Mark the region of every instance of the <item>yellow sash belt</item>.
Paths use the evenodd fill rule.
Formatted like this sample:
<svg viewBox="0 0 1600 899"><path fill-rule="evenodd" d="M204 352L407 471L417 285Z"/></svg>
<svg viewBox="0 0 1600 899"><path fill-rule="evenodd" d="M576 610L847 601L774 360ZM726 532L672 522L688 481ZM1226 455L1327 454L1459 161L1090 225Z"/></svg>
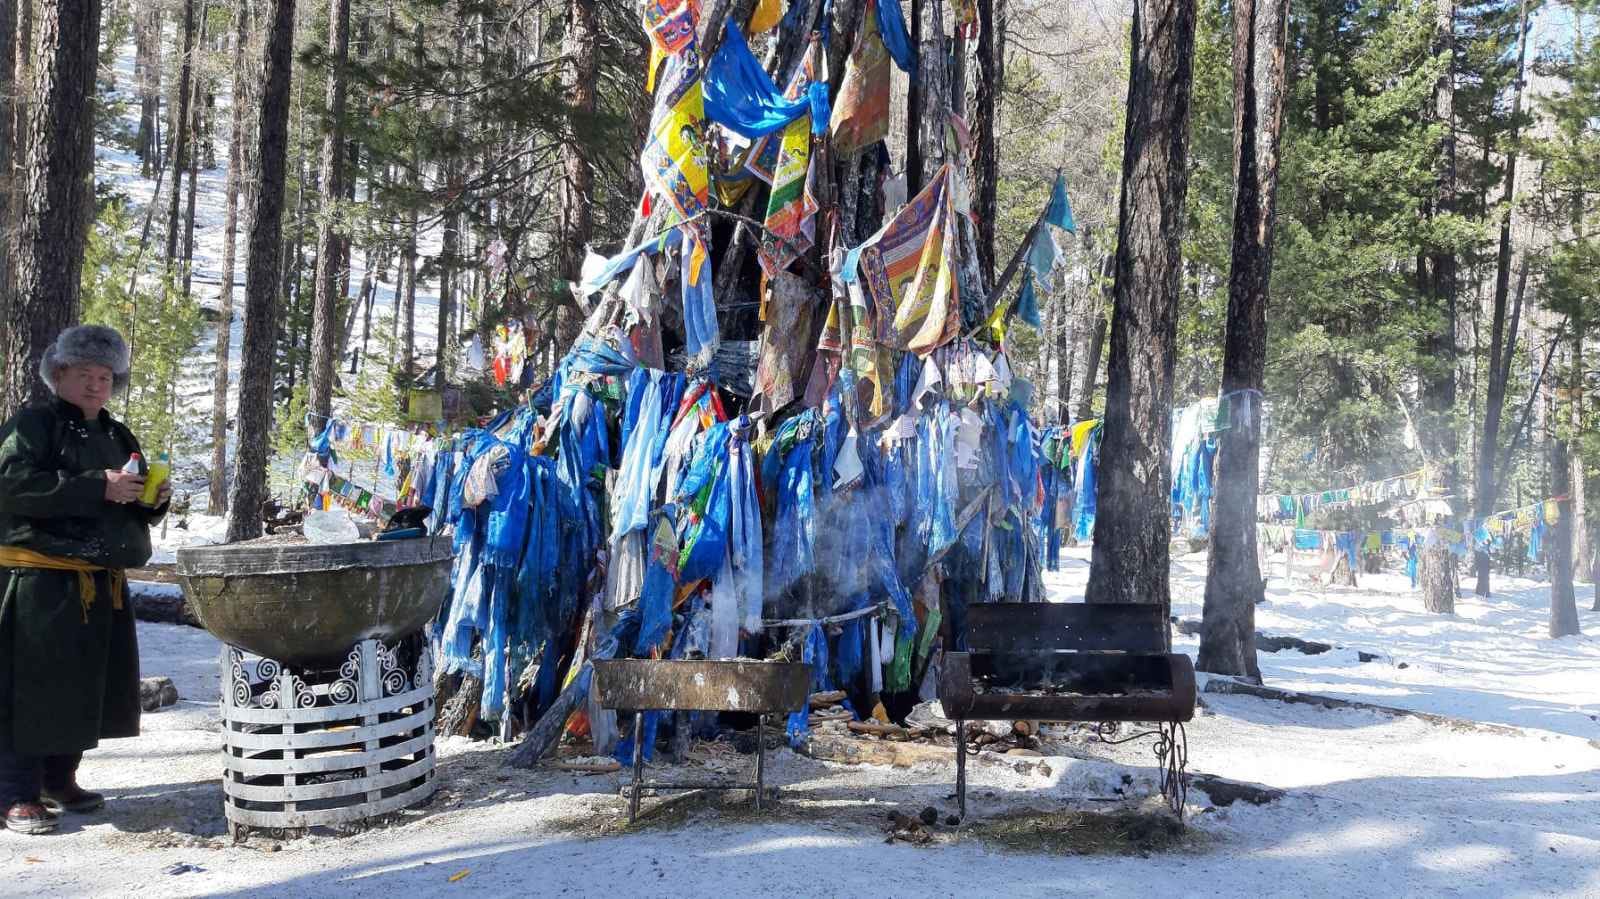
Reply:
<svg viewBox="0 0 1600 899"><path fill-rule="evenodd" d="M25 568L77 572L79 582L79 597L83 608L84 622L88 622L88 612L96 598L94 574L103 571L108 573L112 595L113 610L123 610L123 595L126 581L124 570L108 568L77 559L48 555L24 548L9 546L0 546L0 567L13 568Z"/></svg>

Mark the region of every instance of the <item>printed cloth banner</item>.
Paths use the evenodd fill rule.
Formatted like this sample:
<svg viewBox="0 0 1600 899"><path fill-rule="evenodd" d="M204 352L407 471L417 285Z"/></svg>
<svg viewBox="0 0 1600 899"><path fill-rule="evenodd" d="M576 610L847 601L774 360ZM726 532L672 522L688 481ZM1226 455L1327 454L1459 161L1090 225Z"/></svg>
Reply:
<svg viewBox="0 0 1600 899"><path fill-rule="evenodd" d="M665 79L658 92L650 129L641 158L641 169L649 192L667 201L675 212L664 226L680 224L704 213L709 203L709 176L704 131L705 123L703 91L698 53L690 48L667 59ZM695 250L702 252L707 241L700 241ZM696 223L696 232L703 230L703 223Z"/></svg>
<svg viewBox="0 0 1600 899"><path fill-rule="evenodd" d="M833 150L845 156L855 153L886 137L889 129L890 107L890 56L878 28L877 0L868 0L868 6L855 43L850 52L830 123ZM897 0L884 0L892 4Z"/></svg>
<svg viewBox="0 0 1600 899"><path fill-rule="evenodd" d="M956 227L950 163L945 163L929 184L874 236L847 257L843 274L846 284L859 278L873 301L878 341L894 349L907 350L924 357L958 335L960 324L960 297L956 276Z"/></svg>
<svg viewBox="0 0 1600 899"><path fill-rule="evenodd" d="M758 248L758 260L768 279L785 269L814 244L815 215L819 207L815 197L814 175L811 164L812 138L812 115L801 115L784 128L770 180L771 188L763 235ZM813 38L808 48L802 65L784 93L788 98L798 98L806 94L815 78L821 43Z"/></svg>
<svg viewBox="0 0 1600 899"><path fill-rule="evenodd" d="M655 52L668 56L676 55L694 43L700 12L700 0L644 0L641 9L642 23Z"/></svg>

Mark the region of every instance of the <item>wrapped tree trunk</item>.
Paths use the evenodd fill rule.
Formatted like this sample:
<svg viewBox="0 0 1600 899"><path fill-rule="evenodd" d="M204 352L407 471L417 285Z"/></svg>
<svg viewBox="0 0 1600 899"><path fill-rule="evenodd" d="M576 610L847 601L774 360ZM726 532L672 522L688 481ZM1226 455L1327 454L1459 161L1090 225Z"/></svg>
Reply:
<svg viewBox="0 0 1600 899"><path fill-rule="evenodd" d="M238 450L230 495L227 540L231 542L259 537L262 530L261 508L267 497L266 468L270 444L277 294L281 270L281 230L285 189L289 105L294 29L294 0L268 0L267 19L257 122L257 182L250 222L238 422Z"/></svg>
<svg viewBox="0 0 1600 899"><path fill-rule="evenodd" d="M1086 597L1090 602L1141 602L1169 606L1170 475L1170 420L1185 197L1195 9L1193 0L1135 0L1108 367L1095 540Z"/></svg>
<svg viewBox="0 0 1600 899"><path fill-rule="evenodd" d="M1260 433L1266 345L1266 312L1271 276L1275 202L1285 83L1288 0L1235 0L1233 55L1235 144L1233 236L1221 392L1230 411L1230 427L1220 434L1216 471L1217 485L1197 669L1261 680L1254 644L1254 610L1263 592L1256 537L1256 508L1261 441Z"/></svg>
<svg viewBox="0 0 1600 899"><path fill-rule="evenodd" d="M78 321L81 271L92 209L93 94L98 57L101 13L101 0L45 0L37 4L26 106L25 126L17 135L17 144L25 149L15 188L15 232L10 236L16 288L7 307L3 346L0 350L6 376L0 395L0 418L8 418L29 401L47 398L49 391L36 375L42 355L60 331Z"/></svg>
<svg viewBox="0 0 1600 899"><path fill-rule="evenodd" d="M308 404L312 417L311 430L318 431L326 424L331 412L338 338L339 269L343 258L342 246L346 237L339 225L338 206L344 195L344 119L346 100L346 63L348 58L350 31L350 0L329 0L329 46L330 62L326 95L328 120L322 144L320 181L322 211L317 245Z"/></svg>

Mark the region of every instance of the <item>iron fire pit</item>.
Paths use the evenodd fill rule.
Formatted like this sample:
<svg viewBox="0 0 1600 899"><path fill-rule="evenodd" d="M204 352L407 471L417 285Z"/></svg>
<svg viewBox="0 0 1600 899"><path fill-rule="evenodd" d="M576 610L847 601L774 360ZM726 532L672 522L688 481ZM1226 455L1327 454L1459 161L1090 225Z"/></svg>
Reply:
<svg viewBox="0 0 1600 899"><path fill-rule="evenodd" d="M764 790L765 719L768 714L787 713L807 707L812 672L806 664L741 660L672 660L616 659L593 661L599 702L604 708L634 711L634 754L629 806L629 822L637 818L642 788L673 789L755 790L755 809L761 810ZM655 710L744 712L757 714L757 756L754 782L643 781L642 712Z"/></svg>
<svg viewBox="0 0 1600 899"><path fill-rule="evenodd" d="M225 643L284 664L309 668L339 667L353 646L367 639L390 643L416 632L437 613L447 594L453 546L448 536L406 540L368 541L345 544L294 544L248 543L178 549L176 570L189 604L204 627Z"/></svg>

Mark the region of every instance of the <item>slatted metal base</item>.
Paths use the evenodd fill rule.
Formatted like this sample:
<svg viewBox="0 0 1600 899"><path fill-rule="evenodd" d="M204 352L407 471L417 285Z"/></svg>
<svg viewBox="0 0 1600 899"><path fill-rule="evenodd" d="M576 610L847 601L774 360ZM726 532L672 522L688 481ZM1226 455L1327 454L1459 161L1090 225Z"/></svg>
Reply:
<svg viewBox="0 0 1600 899"><path fill-rule="evenodd" d="M288 668L271 659L253 658L230 646L222 651L225 815L236 840L252 829L294 830L355 823L410 807L430 796L435 788L433 735L434 697L431 666L426 648L414 653L415 663L405 664L398 651L375 640L365 640L352 647L342 667L326 671Z"/></svg>

